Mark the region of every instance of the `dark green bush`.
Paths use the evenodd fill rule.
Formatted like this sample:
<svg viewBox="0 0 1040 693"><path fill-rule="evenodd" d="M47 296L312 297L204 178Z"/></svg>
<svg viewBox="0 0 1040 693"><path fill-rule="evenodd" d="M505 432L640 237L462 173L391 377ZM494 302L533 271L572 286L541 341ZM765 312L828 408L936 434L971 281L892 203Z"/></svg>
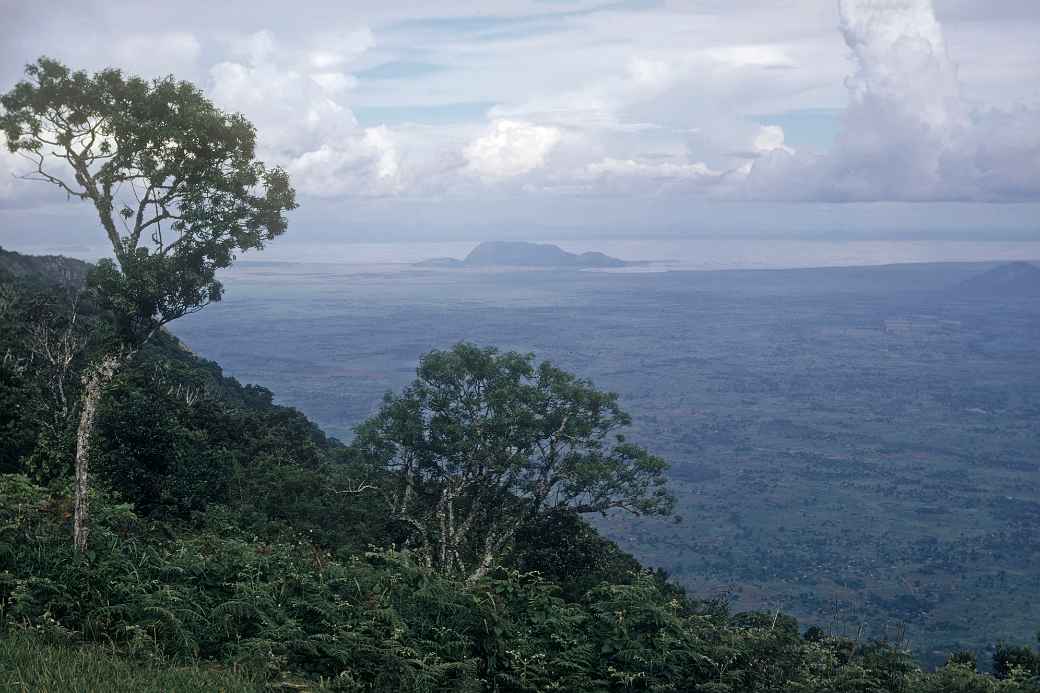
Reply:
<svg viewBox="0 0 1040 693"><path fill-rule="evenodd" d="M236 512L219 506L195 517L194 525L172 532L102 494L94 502L96 522L91 551L76 556L68 539L68 500L16 475L0 475L0 589L4 622L67 642L94 641L122 654L167 666L209 662L270 678L301 677L351 691L640 691L935 691L935 681L964 681L965 691L1036 691L1017 671L1001 682L954 665L932 676L921 673L906 654L881 643L854 647L844 656L846 641L829 638L805 640L792 620L780 614L740 614L730 617L719 611L705 611L666 589L654 574L640 570L615 583L606 580L575 599L566 599L559 587L539 574L501 569L469 588L413 563L408 555L386 550L339 556L308 541L269 542L234 527Z"/></svg>

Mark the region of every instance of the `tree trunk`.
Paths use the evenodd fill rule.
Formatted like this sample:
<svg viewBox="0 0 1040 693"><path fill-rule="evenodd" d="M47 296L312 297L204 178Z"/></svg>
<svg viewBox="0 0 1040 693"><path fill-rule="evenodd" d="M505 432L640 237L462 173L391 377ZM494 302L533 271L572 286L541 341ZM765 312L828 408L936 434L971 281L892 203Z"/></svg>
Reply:
<svg viewBox="0 0 1040 693"><path fill-rule="evenodd" d="M511 541L521 523L517 522L503 531L496 537L492 532L485 538L483 556L477 565L466 579L466 585L472 585L487 575L496 564L507 544Z"/></svg>
<svg viewBox="0 0 1040 693"><path fill-rule="evenodd" d="M90 527L89 516L89 463L91 444L97 409L105 388L111 381L120 365L125 361L125 356L121 354L106 356L88 367L82 377L83 390L81 411L77 435L77 445L75 467L74 543L77 550L81 552L87 548Z"/></svg>

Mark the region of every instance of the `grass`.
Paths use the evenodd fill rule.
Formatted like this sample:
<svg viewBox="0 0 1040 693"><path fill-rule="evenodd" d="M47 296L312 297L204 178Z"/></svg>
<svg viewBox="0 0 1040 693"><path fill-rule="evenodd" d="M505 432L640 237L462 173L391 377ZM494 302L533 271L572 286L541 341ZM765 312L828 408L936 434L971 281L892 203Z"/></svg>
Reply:
<svg viewBox="0 0 1040 693"><path fill-rule="evenodd" d="M193 691L209 691L226 693L251 692L262 690L261 684L253 678L226 671L217 671L196 666L163 668L115 656L97 647L55 645L47 642L37 635L16 631L0 635L0 692L67 693L171 693Z"/></svg>

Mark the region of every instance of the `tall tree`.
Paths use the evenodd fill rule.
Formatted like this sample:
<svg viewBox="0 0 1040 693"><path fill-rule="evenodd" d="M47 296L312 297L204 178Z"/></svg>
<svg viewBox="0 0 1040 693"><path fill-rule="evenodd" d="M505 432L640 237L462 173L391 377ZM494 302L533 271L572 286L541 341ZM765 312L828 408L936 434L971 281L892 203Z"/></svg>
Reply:
<svg viewBox="0 0 1040 693"><path fill-rule="evenodd" d="M539 517L561 512L602 513L616 509L638 514L668 514L675 503L665 486L666 462L627 440L618 431L630 424L630 417L619 408L616 395L596 390L591 383L544 362L535 367L532 356L461 344L448 351L433 351L422 358L417 371L418 379L400 395L388 395L377 415L359 427L353 447L360 457L376 463L392 516L407 529L408 540L427 565L472 581L481 578L507 553L519 528Z"/></svg>
<svg viewBox="0 0 1040 693"><path fill-rule="evenodd" d="M230 265L241 250L257 249L286 230L285 212L297 206L286 172L255 160L255 129L243 115L221 112L193 84L168 78L151 81L127 76L113 68L90 75L44 57L26 67L25 78L0 98L0 122L9 150L31 160L34 169L24 178L52 184L72 198L92 203L116 260L101 260L91 279L118 327L113 345L94 360L84 373L76 456L75 546L84 549L89 531L89 456L98 402L113 377L163 325L221 299L222 287L216 278L217 271Z"/></svg>

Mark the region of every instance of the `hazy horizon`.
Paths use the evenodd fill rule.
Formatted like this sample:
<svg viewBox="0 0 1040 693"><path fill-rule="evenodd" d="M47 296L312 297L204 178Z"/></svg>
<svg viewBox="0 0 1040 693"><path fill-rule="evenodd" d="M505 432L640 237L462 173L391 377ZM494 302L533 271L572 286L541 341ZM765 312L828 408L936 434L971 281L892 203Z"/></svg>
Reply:
<svg viewBox="0 0 1040 693"><path fill-rule="evenodd" d="M649 264L619 269L597 270L615 272L647 272L764 269L800 269L826 267L849 267L912 263L976 263L1019 261L1040 262L1040 241L1005 241L994 239L979 241L889 239L879 240L774 239L764 242L760 239L687 238L633 239L586 238L582 239L538 239L533 242L554 244L574 254L595 250L623 260ZM434 258L464 258L480 241L450 241L404 241L273 244L265 251L244 253L236 265L222 273L229 278L250 270L248 266L273 262L343 266L346 271L382 271L390 267L408 268L414 263ZM58 254L90 262L112 254L103 244L66 246L18 244L1 248L36 255Z"/></svg>

